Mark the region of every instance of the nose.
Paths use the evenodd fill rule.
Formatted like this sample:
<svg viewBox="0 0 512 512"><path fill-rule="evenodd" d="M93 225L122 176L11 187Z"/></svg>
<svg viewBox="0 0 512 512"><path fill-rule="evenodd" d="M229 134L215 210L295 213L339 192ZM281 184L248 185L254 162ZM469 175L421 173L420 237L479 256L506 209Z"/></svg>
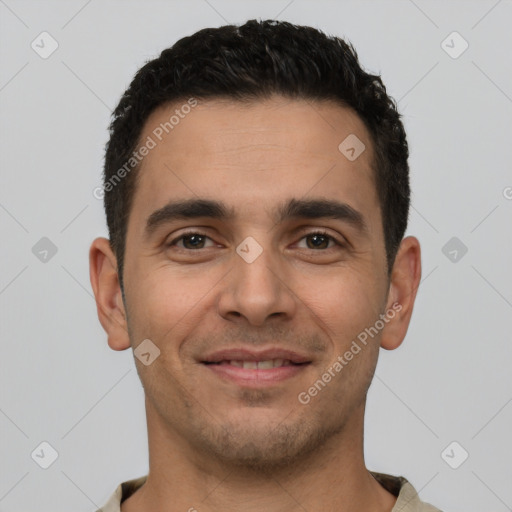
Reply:
<svg viewBox="0 0 512 512"><path fill-rule="evenodd" d="M290 319L294 316L297 309L297 298L293 293L290 273L270 254L270 250L264 250L256 260L249 262L245 260L237 254L233 255L234 261L232 270L223 282L218 303L219 314L226 319L237 322L244 321L253 326L262 326L272 318Z"/></svg>

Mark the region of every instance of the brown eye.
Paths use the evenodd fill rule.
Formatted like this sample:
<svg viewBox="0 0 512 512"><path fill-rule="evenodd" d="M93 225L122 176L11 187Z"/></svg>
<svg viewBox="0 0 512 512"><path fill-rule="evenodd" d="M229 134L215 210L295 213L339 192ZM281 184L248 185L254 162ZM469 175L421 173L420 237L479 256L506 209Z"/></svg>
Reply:
<svg viewBox="0 0 512 512"><path fill-rule="evenodd" d="M203 248L204 246L206 237L196 234L192 234L194 235L189 235L183 236L182 241L183 239L183 246L188 249L194 249Z"/></svg>
<svg viewBox="0 0 512 512"><path fill-rule="evenodd" d="M332 242L336 245L336 241L330 236L322 233L313 233L304 237L303 240L306 240L306 247L309 249L326 249L330 248L330 243Z"/></svg>
<svg viewBox="0 0 512 512"><path fill-rule="evenodd" d="M307 244L309 248L316 249L322 249L327 248L329 244L329 240L328 237L321 235L316 234L314 235L310 235L307 237Z"/></svg>
<svg viewBox="0 0 512 512"><path fill-rule="evenodd" d="M175 246L182 249L197 250L213 246L213 241L207 236L203 234L199 233L188 233L190 234L185 234L173 240L168 246Z"/></svg>

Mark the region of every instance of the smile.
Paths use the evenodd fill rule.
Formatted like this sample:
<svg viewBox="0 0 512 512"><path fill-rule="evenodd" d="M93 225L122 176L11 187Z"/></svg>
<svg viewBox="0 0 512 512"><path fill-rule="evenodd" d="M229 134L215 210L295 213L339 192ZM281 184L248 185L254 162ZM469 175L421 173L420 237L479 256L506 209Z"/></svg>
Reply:
<svg viewBox="0 0 512 512"><path fill-rule="evenodd" d="M294 363L290 360L284 359L269 359L267 360L256 361L252 360L235 360L223 361L215 363L208 363L206 364L228 365L240 368L255 370L267 370L269 369L287 366L291 366L300 363Z"/></svg>
<svg viewBox="0 0 512 512"><path fill-rule="evenodd" d="M305 370L310 362L296 363L286 359L269 359L267 360L225 360L218 362L203 362L204 366L216 376L226 381L245 387L260 387L271 386L294 377Z"/></svg>

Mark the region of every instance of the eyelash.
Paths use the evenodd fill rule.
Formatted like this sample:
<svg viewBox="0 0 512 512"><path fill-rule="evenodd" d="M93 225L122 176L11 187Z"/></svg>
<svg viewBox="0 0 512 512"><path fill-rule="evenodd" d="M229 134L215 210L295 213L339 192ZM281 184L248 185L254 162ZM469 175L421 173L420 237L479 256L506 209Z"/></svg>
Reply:
<svg viewBox="0 0 512 512"><path fill-rule="evenodd" d="M305 238L317 235L322 236L326 238L337 246L341 248L345 247L345 244L341 242L331 235L325 231L321 230L316 230L307 233L302 236L299 241ZM189 236L197 235L212 240L209 236L204 233L197 231L190 231L181 234L180 236L175 238L167 244L168 247L172 247L178 242ZM182 247L178 248L181 249L192 252L193 251L198 251L202 249L189 249ZM326 251L334 247L329 247L325 249L317 249L320 251ZM309 250L315 250L314 248Z"/></svg>

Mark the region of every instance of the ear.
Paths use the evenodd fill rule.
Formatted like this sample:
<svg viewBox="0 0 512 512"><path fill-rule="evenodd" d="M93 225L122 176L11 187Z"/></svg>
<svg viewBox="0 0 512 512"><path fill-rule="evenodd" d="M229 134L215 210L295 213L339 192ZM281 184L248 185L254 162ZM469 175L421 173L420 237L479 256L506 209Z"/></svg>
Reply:
<svg viewBox="0 0 512 512"><path fill-rule="evenodd" d="M419 241L414 237L410 236L403 239L396 256L391 275L386 310L389 320L382 332L381 341L381 347L388 350L396 349L402 342L407 332L421 276L421 253Z"/></svg>
<svg viewBox="0 0 512 512"><path fill-rule="evenodd" d="M130 348L130 343L127 329L126 316L117 270L117 260L112 250L108 239L99 237L92 242L89 254L90 274L91 284L94 292L99 320L108 336L108 344L112 350L124 350Z"/></svg>

